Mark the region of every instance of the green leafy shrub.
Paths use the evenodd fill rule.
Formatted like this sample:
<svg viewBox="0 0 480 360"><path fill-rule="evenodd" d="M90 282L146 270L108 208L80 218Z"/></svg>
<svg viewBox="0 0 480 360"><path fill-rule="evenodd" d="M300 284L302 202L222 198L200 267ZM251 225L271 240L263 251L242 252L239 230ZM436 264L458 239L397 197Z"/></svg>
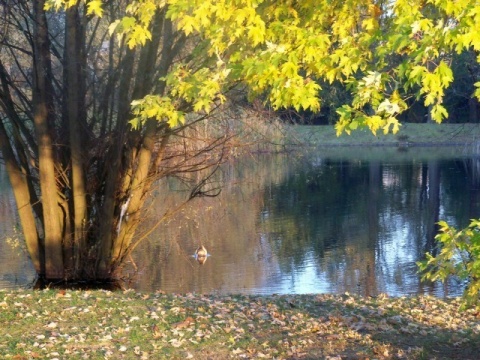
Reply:
<svg viewBox="0 0 480 360"><path fill-rule="evenodd" d="M434 256L430 253L426 253L426 260L417 263L421 272L423 273L422 280L426 280L435 281L439 280L443 282L451 276L455 276L460 279L466 281L466 286L463 295L462 308L473 307L480 307L480 219L472 219L470 224L462 230L458 230L450 226L444 221L439 222L440 227L440 231L436 238L440 245L439 254Z"/></svg>

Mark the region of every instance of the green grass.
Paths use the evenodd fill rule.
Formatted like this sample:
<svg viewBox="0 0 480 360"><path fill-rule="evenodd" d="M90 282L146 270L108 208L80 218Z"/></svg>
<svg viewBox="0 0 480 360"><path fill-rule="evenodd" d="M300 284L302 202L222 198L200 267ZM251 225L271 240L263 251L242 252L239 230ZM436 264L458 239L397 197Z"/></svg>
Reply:
<svg viewBox="0 0 480 360"><path fill-rule="evenodd" d="M414 359L476 359L480 350L480 320L476 309L458 314L459 303L456 299L445 301L430 297L390 298L384 296L365 298L349 295L228 296L182 295L155 293L92 291L0 291L0 359L230 359L258 359L321 359L330 357L344 359L391 358Z"/></svg>
<svg viewBox="0 0 480 360"><path fill-rule="evenodd" d="M395 146L408 144L410 146L420 145L424 146L429 145L461 145L474 142L480 140L480 124L419 124L407 123L402 125L400 130L396 135L390 134L385 135L380 132L375 136L368 130L362 130L352 131L350 135L346 134L336 137L334 126L304 126L302 125L292 126L293 133L300 139L310 145L321 146L357 146L361 145L378 146Z"/></svg>

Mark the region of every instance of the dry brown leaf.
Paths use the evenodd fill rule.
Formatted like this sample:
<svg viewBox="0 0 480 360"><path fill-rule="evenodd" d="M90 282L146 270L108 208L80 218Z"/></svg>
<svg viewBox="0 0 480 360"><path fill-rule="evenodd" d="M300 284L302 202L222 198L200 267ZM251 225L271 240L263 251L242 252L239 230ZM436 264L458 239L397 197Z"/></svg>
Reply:
<svg viewBox="0 0 480 360"><path fill-rule="evenodd" d="M172 324L172 327L177 329L181 329L186 328L195 323L195 320L191 317L187 317L186 319L180 322L179 322Z"/></svg>
<svg viewBox="0 0 480 360"><path fill-rule="evenodd" d="M162 336L161 331L160 333L158 326L154 324L152 327L153 338L154 337L156 339Z"/></svg>

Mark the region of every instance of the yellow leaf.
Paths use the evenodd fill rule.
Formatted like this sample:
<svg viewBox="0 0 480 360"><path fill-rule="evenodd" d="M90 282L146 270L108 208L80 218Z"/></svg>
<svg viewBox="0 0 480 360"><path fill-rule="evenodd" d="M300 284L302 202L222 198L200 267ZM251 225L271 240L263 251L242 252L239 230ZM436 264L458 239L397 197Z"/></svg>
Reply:
<svg viewBox="0 0 480 360"><path fill-rule="evenodd" d="M102 17L103 13L102 2L101 0L90 0L87 4L87 15L94 15L100 17Z"/></svg>

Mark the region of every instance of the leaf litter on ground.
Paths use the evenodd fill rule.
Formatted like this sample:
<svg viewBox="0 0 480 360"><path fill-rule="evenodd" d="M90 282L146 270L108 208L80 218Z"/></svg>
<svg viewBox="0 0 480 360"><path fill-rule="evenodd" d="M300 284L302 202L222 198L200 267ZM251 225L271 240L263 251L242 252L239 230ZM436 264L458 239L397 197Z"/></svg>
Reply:
<svg viewBox="0 0 480 360"><path fill-rule="evenodd" d="M382 295L375 298L366 298L350 294L338 295L288 295L254 296L233 295L227 296L192 294L139 293L131 290L122 292L94 291L23 290L0 292L0 358L13 359L263 359L477 359L480 353L480 311L472 309L459 313L459 299L442 300L429 296L392 298Z"/></svg>

